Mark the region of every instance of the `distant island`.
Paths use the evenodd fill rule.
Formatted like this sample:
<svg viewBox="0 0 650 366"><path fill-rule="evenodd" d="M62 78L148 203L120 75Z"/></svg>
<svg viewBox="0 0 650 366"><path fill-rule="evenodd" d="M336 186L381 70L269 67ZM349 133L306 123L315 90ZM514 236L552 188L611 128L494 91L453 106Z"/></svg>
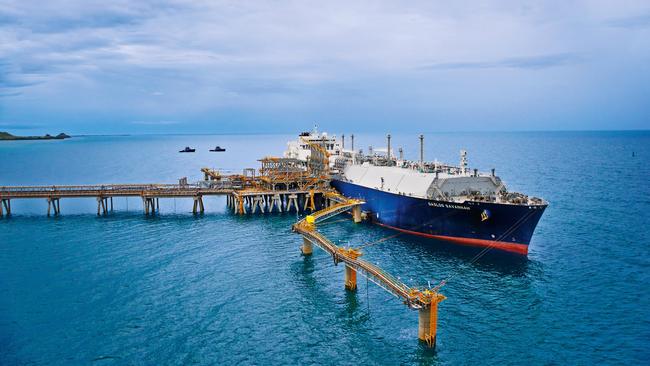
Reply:
<svg viewBox="0 0 650 366"><path fill-rule="evenodd" d="M47 134L43 136L15 136L7 132L0 132L0 141L5 140L46 140L57 139L61 140L64 139L72 137L64 133L59 133L58 135L54 136Z"/></svg>

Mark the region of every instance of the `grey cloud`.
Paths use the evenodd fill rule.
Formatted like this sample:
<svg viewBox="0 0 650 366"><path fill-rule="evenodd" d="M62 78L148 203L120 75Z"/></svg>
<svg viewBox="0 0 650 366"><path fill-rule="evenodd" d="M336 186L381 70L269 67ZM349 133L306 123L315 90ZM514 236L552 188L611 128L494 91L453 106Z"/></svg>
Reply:
<svg viewBox="0 0 650 366"><path fill-rule="evenodd" d="M24 87L36 85L40 83L41 82L35 81L22 80L14 76L7 76L9 77L0 76L0 86L1 86L5 88L22 88Z"/></svg>
<svg viewBox="0 0 650 366"><path fill-rule="evenodd" d="M18 91L0 91L0 97L10 97L19 96L23 94L22 92Z"/></svg>
<svg viewBox="0 0 650 366"><path fill-rule="evenodd" d="M619 28L639 28L650 27L650 13L645 14L628 17L621 18L611 19L605 23L607 26Z"/></svg>
<svg viewBox="0 0 650 366"><path fill-rule="evenodd" d="M61 33L84 29L93 29L110 28L137 25L161 13L168 12L172 6L159 4L155 2L144 1L132 2L118 2L108 3L103 6L94 6L81 1L72 1L64 4L58 3L25 2L12 2L0 12L0 25L25 28L34 33Z"/></svg>
<svg viewBox="0 0 650 366"><path fill-rule="evenodd" d="M33 32L42 33L50 33L65 32L78 29L91 28L110 28L118 26L131 25L139 23L140 21L139 17L125 14L95 14L91 16L81 18L73 17L52 19L46 22L26 24Z"/></svg>
<svg viewBox="0 0 650 366"><path fill-rule="evenodd" d="M342 106L341 110L350 111L365 103L378 105L373 111L380 117L397 100L429 100L440 93L432 84L447 85L452 90L482 87L470 73L448 75L434 70L476 70L477 75L499 74L502 70L526 70L522 82L540 77L544 71L616 54L619 49L638 59L647 58L647 48L625 36L648 23L648 17L613 19L606 25L622 28L604 37L593 30L605 27L602 16L595 18L594 14L629 14L633 11L622 6L618 13L549 4L522 8L507 2L497 6L476 7L472 2L462 1L456 5L437 5L417 0L406 5L390 2L338 2L315 5L292 1L258 2L119 0L98 3L84 0L52 1L24 0L5 0L0 8L0 77L0 98L24 94L31 97L2 100L7 109L17 111L27 105L34 110L75 110L78 95L88 96L89 103L78 109L128 115L129 125L168 123L189 113L198 116L222 110L245 114L260 108L276 109L311 108L321 105ZM468 102L481 102L485 99L463 93ZM644 70L633 64L630 72Z"/></svg>
<svg viewBox="0 0 650 366"><path fill-rule="evenodd" d="M271 80L249 79L243 79L231 82L227 87L231 92L246 94L292 94L301 92L302 88L298 85L288 80Z"/></svg>
<svg viewBox="0 0 650 366"><path fill-rule="evenodd" d="M18 70L8 62L0 59L0 97L8 97L20 95L21 93L18 89L38 84L40 83L40 81L32 79L27 75Z"/></svg>
<svg viewBox="0 0 650 366"><path fill-rule="evenodd" d="M560 54L553 54L525 57L518 57L506 58L494 61L451 62L430 64L422 67L422 69L435 70L462 69L479 69L502 68L533 69L542 69L576 63L580 61L580 56L570 53L562 53Z"/></svg>
<svg viewBox="0 0 650 366"><path fill-rule="evenodd" d="M134 121L130 122L133 124L140 125L162 125L160 126L169 125L173 125L178 124L181 122L177 121L159 120L161 121Z"/></svg>

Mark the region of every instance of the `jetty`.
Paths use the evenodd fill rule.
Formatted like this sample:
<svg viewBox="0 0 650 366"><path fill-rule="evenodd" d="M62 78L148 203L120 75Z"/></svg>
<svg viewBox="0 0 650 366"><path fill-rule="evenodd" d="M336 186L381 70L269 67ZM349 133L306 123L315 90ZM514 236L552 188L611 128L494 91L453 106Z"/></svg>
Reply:
<svg viewBox="0 0 650 366"><path fill-rule="evenodd" d="M113 197L141 197L144 215L154 215L160 213L159 202L160 198L187 198L193 200L193 214L203 214L205 210L203 196L226 196L227 207L239 215L262 213L302 212L309 213L292 226L292 230L303 237L301 251L304 256L312 255L314 245L331 255L336 265L343 263L345 267L344 286L347 291L357 291L357 273L364 275L371 281L403 301L409 308L419 310L418 338L430 347L435 347L437 327L438 305L446 297L438 292L439 287L423 288L410 287L384 270L363 259L361 247L339 247L317 230L318 224L335 216L348 212L355 223L361 222L365 216L361 209L364 201L343 196L330 186L329 155L321 143L306 142L311 148L311 157L307 163L291 158L266 157L258 161L262 164L259 169L247 168L240 174L221 174L218 170L202 168L203 180L195 183L189 183L185 177L174 184L116 184L25 186L0 186L0 216L11 216L11 200L24 199L45 199L47 203L47 215L61 215L60 201L64 198L95 198L97 202L97 216L103 216L113 212Z"/></svg>
<svg viewBox="0 0 650 366"><path fill-rule="evenodd" d="M362 253L361 249L352 247L346 248L338 246L317 230L317 223L321 222L351 209L354 223L361 222L361 206L365 201L347 198L335 192L329 192L325 195L330 203L324 208L307 216L293 225L292 229L303 236L303 243L301 248L303 255L312 255L314 244L331 255L335 264L344 263L345 267L345 274L344 281L346 290L357 291L357 272L361 273L374 283L397 297L402 299L408 307L419 311L418 338L430 347L435 347L436 341L438 310L438 304L446 298L435 289L421 289L414 287L409 287L394 276L369 262L361 259Z"/></svg>
<svg viewBox="0 0 650 366"><path fill-rule="evenodd" d="M240 214L271 211L276 210L280 212L289 211L297 211L301 208L306 209L312 209L316 207L315 198L323 194L323 189L310 189L268 190L253 188L242 188L229 183L216 185L196 183L197 184L124 184L78 185L29 186L6 186L0 187L0 216L12 214L11 201L19 199L46 199L48 204L47 216L61 214L60 200L64 198L97 198L97 215L106 215L113 210L113 197L140 197L143 202L143 210L146 215L159 213L159 199L164 198L188 198L194 200L193 213L204 213L205 209L203 197L224 195L228 196L227 200L229 207L236 208L236 212Z"/></svg>

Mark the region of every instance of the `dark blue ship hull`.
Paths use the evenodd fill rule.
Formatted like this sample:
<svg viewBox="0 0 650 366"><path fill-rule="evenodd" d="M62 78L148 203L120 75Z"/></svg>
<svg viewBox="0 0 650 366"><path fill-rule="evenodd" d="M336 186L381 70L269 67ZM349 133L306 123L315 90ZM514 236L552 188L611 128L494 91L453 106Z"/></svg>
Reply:
<svg viewBox="0 0 650 366"><path fill-rule="evenodd" d="M418 198L377 190L338 180L332 180L332 186L347 197L364 199L365 203L361 209L369 213L369 218L377 224L411 234L453 242L459 244L482 247L488 247L527 256L529 244L535 228L547 205L523 205L476 202L455 203Z"/></svg>

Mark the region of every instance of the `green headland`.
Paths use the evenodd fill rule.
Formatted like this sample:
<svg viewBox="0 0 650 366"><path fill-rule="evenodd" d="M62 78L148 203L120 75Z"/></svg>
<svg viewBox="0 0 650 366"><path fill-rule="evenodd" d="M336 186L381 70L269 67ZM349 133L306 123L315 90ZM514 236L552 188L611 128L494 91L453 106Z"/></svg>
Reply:
<svg viewBox="0 0 650 366"><path fill-rule="evenodd" d="M47 134L43 136L16 136L9 133L0 131L0 141L7 140L43 140L60 139L64 139L72 137L64 133L59 133L58 135L54 136Z"/></svg>

